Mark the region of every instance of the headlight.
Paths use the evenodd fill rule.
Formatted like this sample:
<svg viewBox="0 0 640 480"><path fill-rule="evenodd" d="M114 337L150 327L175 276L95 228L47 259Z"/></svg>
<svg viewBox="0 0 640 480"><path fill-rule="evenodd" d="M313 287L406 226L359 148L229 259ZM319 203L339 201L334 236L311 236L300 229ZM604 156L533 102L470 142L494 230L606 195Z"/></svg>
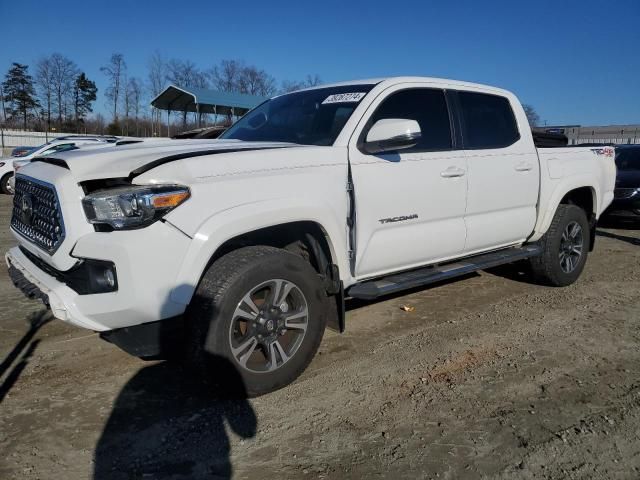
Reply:
<svg viewBox="0 0 640 480"><path fill-rule="evenodd" d="M136 186L116 188L93 193L85 197L82 202L85 213L89 222L95 224L106 224L116 229L128 229L144 227L150 225L189 198L190 192L188 188L180 185L154 185L150 186Z"/></svg>
<svg viewBox="0 0 640 480"><path fill-rule="evenodd" d="M5 164L5 162L0 162L0 167L3 167Z"/></svg>

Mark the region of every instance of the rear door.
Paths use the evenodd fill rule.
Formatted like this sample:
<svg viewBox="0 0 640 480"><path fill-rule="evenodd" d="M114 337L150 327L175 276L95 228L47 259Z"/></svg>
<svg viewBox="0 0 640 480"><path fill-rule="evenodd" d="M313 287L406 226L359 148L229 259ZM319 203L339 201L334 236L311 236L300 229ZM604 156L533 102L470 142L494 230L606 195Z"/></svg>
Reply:
<svg viewBox="0 0 640 480"><path fill-rule="evenodd" d="M458 91L457 102L468 169L468 187L465 220L467 235L465 255L523 242L532 232L536 221L540 177L539 162L528 124L519 124L511 100L504 96L468 91Z"/></svg>
<svg viewBox="0 0 640 480"><path fill-rule="evenodd" d="M426 264L460 255L465 244L465 228L464 219L467 186L466 171L466 159L463 152L454 150L452 126L445 92L441 89L424 88L417 84L393 86L375 100L369 108L350 143L349 156L356 198L356 225L355 274L357 278L369 277ZM360 146L375 121L390 118L413 119L419 123L422 134L420 142L412 148L379 154L367 154Z"/></svg>

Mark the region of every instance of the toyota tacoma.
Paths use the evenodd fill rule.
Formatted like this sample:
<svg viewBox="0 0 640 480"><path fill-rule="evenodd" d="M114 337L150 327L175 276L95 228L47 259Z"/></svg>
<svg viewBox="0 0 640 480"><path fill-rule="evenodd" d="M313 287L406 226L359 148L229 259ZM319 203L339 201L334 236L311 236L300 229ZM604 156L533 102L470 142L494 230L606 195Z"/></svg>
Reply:
<svg viewBox="0 0 640 480"><path fill-rule="evenodd" d="M183 350L193 366L217 382L225 375L207 359L220 358L234 367L250 396L260 395L282 387L296 379L312 360L327 326L344 331L344 298L372 299L507 263L528 260L534 280L553 286L566 286L577 280L594 245L596 220L612 201L616 171L612 147L537 148L523 108L514 94L501 89L465 82L429 78L403 77L326 85L277 96L256 107L215 140L171 140L114 146L98 150L61 152L35 160L17 173L11 229L19 244L5 255L12 281L29 296L43 299L58 319L101 333L103 338L140 357L153 358Z"/></svg>

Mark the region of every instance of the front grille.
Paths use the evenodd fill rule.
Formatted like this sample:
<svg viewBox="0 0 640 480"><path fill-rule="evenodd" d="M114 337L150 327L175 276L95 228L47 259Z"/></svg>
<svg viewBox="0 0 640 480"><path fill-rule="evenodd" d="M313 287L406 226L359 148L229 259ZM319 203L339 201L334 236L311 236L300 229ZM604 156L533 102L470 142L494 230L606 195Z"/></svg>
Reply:
<svg viewBox="0 0 640 480"><path fill-rule="evenodd" d="M53 185L23 176L17 176L15 182L15 190L11 226L15 231L39 247L51 254L55 252L62 242L65 234L63 219L57 194Z"/></svg>
<svg viewBox="0 0 640 480"><path fill-rule="evenodd" d="M614 191L614 198L617 199L627 199L633 197L636 192L639 189L633 188L616 188Z"/></svg>

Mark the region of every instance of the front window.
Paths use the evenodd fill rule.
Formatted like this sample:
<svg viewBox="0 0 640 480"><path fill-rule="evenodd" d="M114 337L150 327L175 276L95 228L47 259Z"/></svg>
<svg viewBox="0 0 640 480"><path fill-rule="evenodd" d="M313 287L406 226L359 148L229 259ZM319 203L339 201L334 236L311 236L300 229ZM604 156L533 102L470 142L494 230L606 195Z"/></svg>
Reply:
<svg viewBox="0 0 640 480"><path fill-rule="evenodd" d="M347 121L363 98L375 85L363 84L321 88L287 94L269 100L251 111L218 138L225 139L234 139L246 141L263 141L284 142L308 145L328 146L333 144Z"/></svg>

